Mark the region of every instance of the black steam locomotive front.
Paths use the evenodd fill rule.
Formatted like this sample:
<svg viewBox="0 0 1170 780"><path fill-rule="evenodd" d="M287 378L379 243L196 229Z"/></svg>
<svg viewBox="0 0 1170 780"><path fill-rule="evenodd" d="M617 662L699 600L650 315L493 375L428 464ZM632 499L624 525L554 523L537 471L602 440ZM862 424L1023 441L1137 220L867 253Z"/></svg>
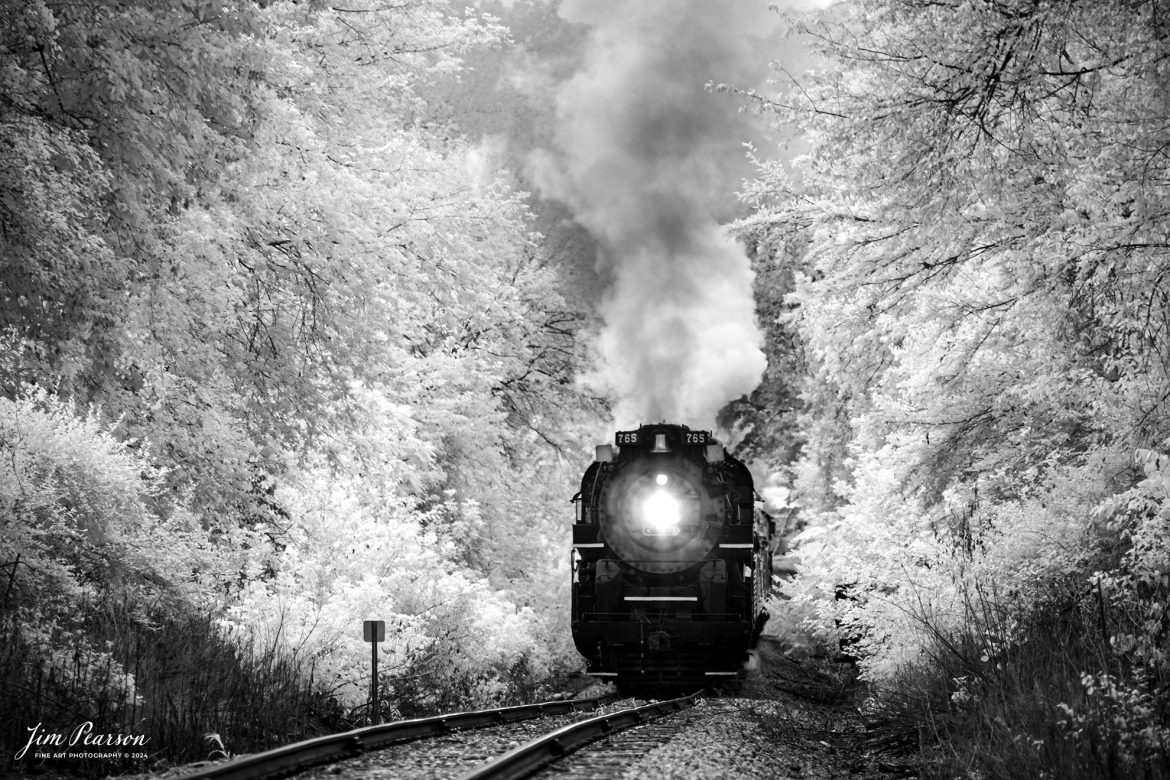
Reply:
<svg viewBox="0 0 1170 780"><path fill-rule="evenodd" d="M767 615L762 606L771 581L770 520L756 509L752 478L744 463L731 456L709 432L660 423L617 433L614 445L599 445L595 462L588 467L576 497L577 519L574 528L572 632L578 650L587 660L589 673L633 685L657 684L684 685L715 677L737 675Z"/></svg>

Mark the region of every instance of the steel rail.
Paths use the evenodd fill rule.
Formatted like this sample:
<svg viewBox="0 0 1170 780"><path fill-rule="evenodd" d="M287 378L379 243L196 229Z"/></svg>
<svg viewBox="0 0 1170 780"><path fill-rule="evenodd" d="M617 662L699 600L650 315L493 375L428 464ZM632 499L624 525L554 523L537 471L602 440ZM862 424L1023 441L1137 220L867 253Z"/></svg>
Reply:
<svg viewBox="0 0 1170 780"><path fill-rule="evenodd" d="M547 763L573 751L586 744L606 736L653 720L694 705L702 692L697 692L687 696L663 701L596 717L560 728L483 764L461 776L458 780L519 780L539 770Z"/></svg>
<svg viewBox="0 0 1170 780"><path fill-rule="evenodd" d="M453 731L481 728L547 716L596 709L605 701L618 698L613 695L590 699L575 699L451 714L381 724L303 741L210 766L179 776L178 780L254 780L284 775L318 764L350 757L395 743L410 741Z"/></svg>

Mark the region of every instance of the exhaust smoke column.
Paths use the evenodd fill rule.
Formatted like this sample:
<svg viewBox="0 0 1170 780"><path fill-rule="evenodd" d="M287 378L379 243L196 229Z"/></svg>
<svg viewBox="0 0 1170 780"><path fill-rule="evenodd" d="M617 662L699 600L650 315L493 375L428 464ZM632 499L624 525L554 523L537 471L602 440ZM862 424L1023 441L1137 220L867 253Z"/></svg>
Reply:
<svg viewBox="0 0 1170 780"><path fill-rule="evenodd" d="M566 203L600 244L602 270L613 282L599 309L604 321L599 347L602 364L592 381L613 393L619 428L664 419L712 429L719 408L757 386L765 366L761 333L755 322L751 266L742 248L724 233L719 223L734 216L736 184L748 173L743 144L749 133L744 117L728 99L705 88L710 81L752 86L762 78L760 63L750 53L750 36L772 27L767 9L737 0L566 0L559 12L567 19L591 26L590 43L582 69L556 92L558 152L533 155L533 172L543 193Z"/></svg>

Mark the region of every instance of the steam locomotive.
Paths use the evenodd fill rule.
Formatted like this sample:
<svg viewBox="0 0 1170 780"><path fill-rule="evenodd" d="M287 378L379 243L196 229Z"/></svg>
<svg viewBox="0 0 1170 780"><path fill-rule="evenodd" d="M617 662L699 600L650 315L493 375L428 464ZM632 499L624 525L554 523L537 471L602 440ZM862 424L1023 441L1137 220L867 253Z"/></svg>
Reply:
<svg viewBox="0 0 1170 780"><path fill-rule="evenodd" d="M770 588L773 521L756 507L752 476L742 461L732 457L710 432L662 422L616 433L614 443L597 446L595 460L585 471L579 492L574 496L572 612L571 629L578 652L586 658L588 674L610 679L625 688L684 687L721 677L737 677L768 616L763 604Z"/></svg>

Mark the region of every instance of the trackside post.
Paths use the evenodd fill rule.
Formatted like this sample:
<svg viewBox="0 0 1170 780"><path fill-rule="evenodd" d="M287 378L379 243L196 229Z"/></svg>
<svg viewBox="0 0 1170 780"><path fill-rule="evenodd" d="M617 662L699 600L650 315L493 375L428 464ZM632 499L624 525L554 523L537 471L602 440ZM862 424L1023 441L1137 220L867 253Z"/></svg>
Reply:
<svg viewBox="0 0 1170 780"><path fill-rule="evenodd" d="M365 620L363 626L364 640L371 643L371 656L372 670L370 686L369 722L374 724L377 711L378 695L378 643L385 641L385 621L379 620Z"/></svg>

